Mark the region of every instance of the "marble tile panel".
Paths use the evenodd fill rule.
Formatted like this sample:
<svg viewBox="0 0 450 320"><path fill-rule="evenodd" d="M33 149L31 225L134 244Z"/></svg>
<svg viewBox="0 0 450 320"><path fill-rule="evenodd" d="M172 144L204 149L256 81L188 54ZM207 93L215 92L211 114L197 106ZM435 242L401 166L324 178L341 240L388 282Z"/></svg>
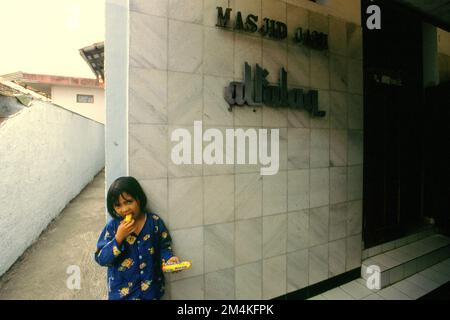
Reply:
<svg viewBox="0 0 450 320"><path fill-rule="evenodd" d="M203 165L194 163L194 126L169 125L168 138L169 149L168 160L168 174L170 178L183 177L199 177L203 175ZM179 158L186 160L186 163L178 163ZM182 131L187 138L180 137L177 135L182 133ZM179 146L183 146L183 150L179 150ZM189 136L191 140L185 141ZM186 158L184 158L186 154Z"/></svg>
<svg viewBox="0 0 450 320"><path fill-rule="evenodd" d="M309 208L310 204L310 191L309 180L310 182L309 174L309 170L292 170L288 172L288 211L296 211L301 209L305 209Z"/></svg>
<svg viewBox="0 0 450 320"><path fill-rule="evenodd" d="M263 115L263 127L266 128L287 128L287 117L288 109L284 108L276 108L268 106L264 106L262 107Z"/></svg>
<svg viewBox="0 0 450 320"><path fill-rule="evenodd" d="M309 251L309 285L312 285L327 279L329 273L328 244L324 244L319 246L310 248Z"/></svg>
<svg viewBox="0 0 450 320"><path fill-rule="evenodd" d="M129 61L130 67L135 67L151 69L167 70L167 37L168 33L167 20L168 19L130 11L130 28Z"/></svg>
<svg viewBox="0 0 450 320"><path fill-rule="evenodd" d="M169 218L173 229L178 229L203 225L203 206L202 177L195 177L193 178L169 178Z"/></svg>
<svg viewBox="0 0 450 320"><path fill-rule="evenodd" d="M234 202L235 196L234 187L235 187L233 175L227 175L223 176L206 176L203 178L204 184L204 224L213 224L234 221Z"/></svg>
<svg viewBox="0 0 450 320"><path fill-rule="evenodd" d="M263 68L270 72L266 78L269 83L275 84L279 83L279 77L280 71L282 67L287 68L287 43L284 41L280 41L280 42L269 39L263 39L262 46Z"/></svg>
<svg viewBox="0 0 450 320"><path fill-rule="evenodd" d="M260 0L234 0L234 2L236 10L239 10L242 14L243 19L249 14L253 14L259 17L260 18L257 19L261 19L262 9L262 1ZM257 21L260 22L259 20Z"/></svg>
<svg viewBox="0 0 450 320"><path fill-rule="evenodd" d="M257 261L257 262L236 267L235 270L235 279L236 299L241 300L262 300L262 261Z"/></svg>
<svg viewBox="0 0 450 320"><path fill-rule="evenodd" d="M242 107L233 107L234 123L235 127L241 127L245 126L256 127L261 127L262 125L263 107L252 107L244 106Z"/></svg>
<svg viewBox="0 0 450 320"><path fill-rule="evenodd" d="M223 7L223 13L225 13L225 9L229 7L229 8L237 8L235 5L235 0L203 0L203 23L205 26L214 27L216 26L218 13L217 7ZM233 11L230 13L232 18L237 13ZM228 26L231 27L231 24Z"/></svg>
<svg viewBox="0 0 450 320"><path fill-rule="evenodd" d="M235 203L236 205L235 210L236 220L248 219L262 216L262 178L258 172L253 174L239 174L235 175Z"/></svg>
<svg viewBox="0 0 450 320"><path fill-rule="evenodd" d="M329 209L328 205L323 207L310 209L309 216L309 245L312 247L319 245L325 244L328 242L329 226Z"/></svg>
<svg viewBox="0 0 450 320"><path fill-rule="evenodd" d="M310 246L309 241L309 210L302 210L300 211L288 213L288 232L287 251L292 252L305 249Z"/></svg>
<svg viewBox="0 0 450 320"><path fill-rule="evenodd" d="M169 39L168 62L168 67L170 71L174 71L192 73L201 73L203 65L203 27L200 25L173 20L169 20Z"/></svg>
<svg viewBox="0 0 450 320"><path fill-rule="evenodd" d="M298 290L304 288L308 286L309 260L308 250L306 248L305 250L297 251L291 253L287 255L287 291L290 292Z"/></svg>
<svg viewBox="0 0 450 320"><path fill-rule="evenodd" d="M201 75L173 72L169 72L168 77L168 120L169 124L184 125L192 126L195 121L201 121L203 113L203 79Z"/></svg>
<svg viewBox="0 0 450 320"><path fill-rule="evenodd" d="M205 298L205 294L204 279L203 275L201 276L175 281L170 283L171 289L171 300L202 300Z"/></svg>
<svg viewBox="0 0 450 320"><path fill-rule="evenodd" d="M260 173L261 165L258 157L259 151L259 132L260 128L256 127L241 127L236 130L244 130L237 132L239 137L245 137L245 141L241 138L235 138L235 146L233 151L235 152L235 170L236 174L245 173ZM269 141L268 145L270 146L270 131L268 131L268 137L266 141ZM249 142L250 137L252 137L253 144ZM257 141L253 139L255 137L257 137ZM254 159L250 162L251 157Z"/></svg>
<svg viewBox="0 0 450 320"><path fill-rule="evenodd" d="M355 24L351 23L347 23L347 35L348 53L348 57L354 59L362 59L363 57L363 40L362 31L361 27Z"/></svg>
<svg viewBox="0 0 450 320"><path fill-rule="evenodd" d="M173 242L173 249L177 256L183 259L189 259L192 263L192 267L189 269L179 273L173 274L169 274L167 277L170 282L193 277L201 275L202 277L204 273L204 255L203 251L204 241L204 227L197 227L197 228L177 230L171 230L171 234Z"/></svg>
<svg viewBox="0 0 450 320"><path fill-rule="evenodd" d="M204 28L204 53L203 68L204 74L232 78L234 75L234 33L225 31L218 28Z"/></svg>
<svg viewBox="0 0 450 320"><path fill-rule="evenodd" d="M306 9L287 3L287 15L288 37L288 42L292 43L295 33L298 28L301 28L306 31L309 27L309 13Z"/></svg>
<svg viewBox="0 0 450 320"><path fill-rule="evenodd" d="M286 294L286 282L287 277L286 266L286 254L281 256L275 257L269 259L263 260L263 299L270 299L278 297Z"/></svg>
<svg viewBox="0 0 450 320"><path fill-rule="evenodd" d="M224 89L228 86L232 79L228 79L224 78L209 76L204 76L204 95L203 124L207 126L233 126L233 113L228 110L229 106L224 97Z"/></svg>
<svg viewBox="0 0 450 320"><path fill-rule="evenodd" d="M287 241L287 214L281 214L279 215L271 216L263 218L263 258L269 258L275 256L281 255L286 253Z"/></svg>
<svg viewBox="0 0 450 320"><path fill-rule="evenodd" d="M130 0L129 3L130 11L163 17L167 17L168 8L168 4L169 0Z"/></svg>
<svg viewBox="0 0 450 320"><path fill-rule="evenodd" d="M326 34L329 34L329 21L328 17L322 14L310 11L309 14L309 28L313 31L322 32Z"/></svg>
<svg viewBox="0 0 450 320"><path fill-rule="evenodd" d="M330 128L335 129L347 129L348 110L347 99L347 94L341 92L331 91L330 94L330 98L331 102L330 107L331 107L330 114Z"/></svg>
<svg viewBox="0 0 450 320"><path fill-rule="evenodd" d="M271 19L285 23L287 22L287 5L285 1L273 0L262 0L262 15L263 17L267 17Z"/></svg>
<svg viewBox="0 0 450 320"><path fill-rule="evenodd" d="M222 270L216 272L205 274L205 300L235 300L235 281L234 268Z"/></svg>
<svg viewBox="0 0 450 320"><path fill-rule="evenodd" d="M364 121L364 115L363 96L359 95L349 94L348 97L348 128L354 130L362 130L364 125L363 123Z"/></svg>
<svg viewBox="0 0 450 320"><path fill-rule="evenodd" d="M288 128L309 128L310 126L310 120L311 116L309 112L303 109L299 110L288 109L288 120L287 118L288 123Z"/></svg>
<svg viewBox="0 0 450 320"><path fill-rule="evenodd" d="M261 260L262 256L262 218L255 219L238 221L236 223L236 230L235 239L236 243L235 248L235 262L237 266Z"/></svg>
<svg viewBox="0 0 450 320"><path fill-rule="evenodd" d="M169 5L168 10L169 14L169 18L188 22L197 23L203 23L203 0L169 0Z"/></svg>
<svg viewBox="0 0 450 320"><path fill-rule="evenodd" d="M129 154L130 160L129 167L130 175L140 177L140 179L150 179L163 178L167 177L167 154L168 150L167 139L167 126L159 125L149 125L133 124L129 126Z"/></svg>
<svg viewBox="0 0 450 320"><path fill-rule="evenodd" d="M335 204L345 202L347 199L347 167L331 167L330 170L330 204Z"/></svg>
<svg viewBox="0 0 450 320"><path fill-rule="evenodd" d="M348 200L358 200L362 199L363 183L363 167L361 166L350 166L347 173L348 175L347 181L348 185Z"/></svg>
<svg viewBox="0 0 450 320"><path fill-rule="evenodd" d="M211 134L211 139L203 142L203 155L207 154L209 156L214 157L216 154L216 144L211 141L218 141L223 140L222 151L222 155L218 154L216 159L213 158L209 160L203 161L203 173L205 176L210 175L222 175L233 174L235 166L236 160L235 153L235 149L232 143L226 143L233 140L227 138L227 130L228 128L203 126L203 133L207 135ZM208 161L213 161L212 163Z"/></svg>
<svg viewBox="0 0 450 320"><path fill-rule="evenodd" d="M362 60L348 59L348 92L355 94L362 95L363 95L363 65Z"/></svg>
<svg viewBox="0 0 450 320"><path fill-rule="evenodd" d="M167 124L168 120L167 99L167 72L153 69L136 68L130 67L129 74L129 110L128 114L130 123L163 124Z"/></svg>
<svg viewBox="0 0 450 320"><path fill-rule="evenodd" d="M348 55L347 54L347 25L345 21L335 17L331 16L329 18L329 25L330 29L329 38L329 48L330 52L344 56Z"/></svg>
<svg viewBox="0 0 450 320"><path fill-rule="evenodd" d="M321 169L311 169L310 174L310 208L320 207L329 204L329 168L323 168Z"/></svg>
<svg viewBox="0 0 450 320"><path fill-rule="evenodd" d="M269 215L287 212L287 171L282 171L277 174L272 176L263 176L263 215Z"/></svg>
<svg viewBox="0 0 450 320"><path fill-rule="evenodd" d="M234 235L235 227L234 223L219 224L206 226L204 230L205 260L205 272L207 273L234 267Z"/></svg>
<svg viewBox="0 0 450 320"><path fill-rule="evenodd" d="M347 238L346 257L346 271L348 271L352 270L361 266L362 252L361 234L353 236Z"/></svg>
<svg viewBox="0 0 450 320"><path fill-rule="evenodd" d="M353 165L358 165L363 164L364 150L364 135L362 131L356 130L349 130L348 133L348 165L352 166Z"/></svg>
<svg viewBox="0 0 450 320"><path fill-rule="evenodd" d="M347 130L337 130L333 129L330 133L330 166L335 167L346 166L348 161L347 152L348 152L347 148L348 142L348 134Z"/></svg>
<svg viewBox="0 0 450 320"><path fill-rule="evenodd" d="M168 184L167 179L163 179L147 180L141 179L140 183L147 197L147 206L151 212L155 213L161 217L164 221L167 227L171 230L171 228L168 211Z"/></svg>
<svg viewBox="0 0 450 320"><path fill-rule="evenodd" d="M234 62L235 63L234 70L234 76L236 80L243 80L244 74L244 66L246 61L252 68L252 74L253 76L256 64L262 65L262 39L247 34L235 33L235 39Z"/></svg>
<svg viewBox="0 0 450 320"><path fill-rule="evenodd" d="M310 136L311 134L310 129L296 128L288 128L288 169L300 169L309 168L310 164Z"/></svg>
<svg viewBox="0 0 450 320"><path fill-rule="evenodd" d="M313 89L317 89L330 90L330 65L329 60L328 53L314 50L310 50L310 85Z"/></svg>
<svg viewBox="0 0 450 320"><path fill-rule="evenodd" d="M348 85L348 81L347 66L348 62L346 57L342 56L331 54L330 59L330 81L332 90L341 91L347 91Z"/></svg>
<svg viewBox="0 0 450 320"><path fill-rule="evenodd" d="M362 207L363 207L362 200L358 200L356 201L352 201L348 202L347 219L347 234L348 236L360 234L362 231L363 218L363 214Z"/></svg>
<svg viewBox="0 0 450 320"><path fill-rule="evenodd" d="M330 130L326 129L311 129L310 158L310 168L320 168L329 167L330 159Z"/></svg>
<svg viewBox="0 0 450 320"><path fill-rule="evenodd" d="M347 218L347 203L341 203L335 204L330 206L330 219L329 236L329 240L332 241L339 239L346 238Z"/></svg>
<svg viewBox="0 0 450 320"><path fill-rule="evenodd" d="M287 67L286 65L288 80L289 87L310 87L310 50L306 47L294 44L293 45L288 45Z"/></svg>
<svg viewBox="0 0 450 320"><path fill-rule="evenodd" d="M319 110L323 111L327 114L323 117L314 117L310 114L310 127L320 129L318 128L329 129L330 127L330 108L331 104L330 97L330 92L327 90L318 90L319 96L319 103L318 101L319 106Z"/></svg>

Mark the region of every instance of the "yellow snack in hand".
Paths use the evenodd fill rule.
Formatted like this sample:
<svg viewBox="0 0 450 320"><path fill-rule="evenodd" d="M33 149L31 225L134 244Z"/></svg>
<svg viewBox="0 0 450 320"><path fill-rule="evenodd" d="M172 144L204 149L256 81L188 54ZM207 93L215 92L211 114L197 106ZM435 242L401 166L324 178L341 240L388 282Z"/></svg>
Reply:
<svg viewBox="0 0 450 320"><path fill-rule="evenodd" d="M132 216L133 215L130 214L126 215L126 216L124 220L126 221L124 222L130 222L132 220Z"/></svg>
<svg viewBox="0 0 450 320"><path fill-rule="evenodd" d="M190 261L183 261L183 262L176 264L167 265L169 264L163 264L162 268L163 272L173 272L180 271L188 269L192 266L192 262Z"/></svg>

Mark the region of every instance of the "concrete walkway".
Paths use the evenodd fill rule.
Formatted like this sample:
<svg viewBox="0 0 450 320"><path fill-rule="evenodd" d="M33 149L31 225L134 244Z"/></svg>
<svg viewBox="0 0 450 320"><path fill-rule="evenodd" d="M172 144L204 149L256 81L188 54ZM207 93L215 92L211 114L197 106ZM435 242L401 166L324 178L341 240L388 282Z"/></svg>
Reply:
<svg viewBox="0 0 450 320"><path fill-rule="evenodd" d="M79 300L106 299L107 294L106 283L106 269L96 264L93 258L98 237L105 224L105 177L103 169L95 178L77 197L70 202L57 218L53 221L37 240L0 279L0 300L11 299L75 299ZM74 275L73 270L69 269L70 274L67 273L69 266L78 266L80 271L80 289L69 289L67 285L69 277Z"/></svg>

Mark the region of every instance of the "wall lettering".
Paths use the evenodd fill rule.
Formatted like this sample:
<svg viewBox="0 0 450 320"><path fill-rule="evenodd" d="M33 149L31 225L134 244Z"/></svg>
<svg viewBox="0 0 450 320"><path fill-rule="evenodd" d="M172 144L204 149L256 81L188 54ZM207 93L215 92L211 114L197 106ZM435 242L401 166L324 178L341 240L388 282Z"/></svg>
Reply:
<svg viewBox="0 0 450 320"><path fill-rule="evenodd" d="M287 84L287 72L283 67L280 71L280 78L278 86L269 85L266 78L270 72L256 64L254 76L252 74L252 67L245 61L244 72L244 82L231 82L229 86L225 88L225 99L230 106L229 110L231 111L233 105L242 106L246 104L249 106L260 106L264 104L272 107L279 108L288 107L294 109L304 109L310 112L313 117L324 117L327 112L319 110L318 101L318 91L312 90L305 92L301 89L288 89Z"/></svg>

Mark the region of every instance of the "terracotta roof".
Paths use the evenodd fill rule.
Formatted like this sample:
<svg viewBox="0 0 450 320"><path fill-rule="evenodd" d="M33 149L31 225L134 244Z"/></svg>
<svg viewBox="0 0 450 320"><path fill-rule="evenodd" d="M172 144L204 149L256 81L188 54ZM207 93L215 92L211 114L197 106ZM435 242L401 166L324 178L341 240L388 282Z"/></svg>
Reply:
<svg viewBox="0 0 450 320"><path fill-rule="evenodd" d="M20 72L8 74L2 76L2 79L17 82L15 83L32 84L34 83L41 84L59 85L66 86L71 86L94 87L103 87L97 79L79 78L74 77L60 76L39 74L35 74Z"/></svg>

